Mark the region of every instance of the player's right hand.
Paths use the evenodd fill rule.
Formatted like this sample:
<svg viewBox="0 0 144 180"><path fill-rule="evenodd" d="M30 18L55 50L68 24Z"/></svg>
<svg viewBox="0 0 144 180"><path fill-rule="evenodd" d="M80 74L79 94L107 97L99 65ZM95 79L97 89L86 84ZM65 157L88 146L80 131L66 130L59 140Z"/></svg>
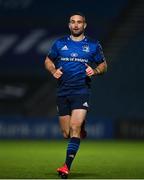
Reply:
<svg viewBox="0 0 144 180"><path fill-rule="evenodd" d="M63 72L62 73L62 68L61 67L57 69L56 70L53 74L54 78L58 79L62 76Z"/></svg>
<svg viewBox="0 0 144 180"><path fill-rule="evenodd" d="M85 62L86 70L86 75L90 77L94 75L94 70L91 68L93 67L91 67L87 64Z"/></svg>

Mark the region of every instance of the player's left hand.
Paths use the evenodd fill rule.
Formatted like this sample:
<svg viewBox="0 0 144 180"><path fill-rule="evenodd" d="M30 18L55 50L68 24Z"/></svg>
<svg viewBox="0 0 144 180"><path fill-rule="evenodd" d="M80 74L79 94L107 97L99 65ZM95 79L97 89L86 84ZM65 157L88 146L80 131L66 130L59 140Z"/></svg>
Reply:
<svg viewBox="0 0 144 180"><path fill-rule="evenodd" d="M90 77L94 75L94 71L88 64L84 64L86 65L86 75Z"/></svg>

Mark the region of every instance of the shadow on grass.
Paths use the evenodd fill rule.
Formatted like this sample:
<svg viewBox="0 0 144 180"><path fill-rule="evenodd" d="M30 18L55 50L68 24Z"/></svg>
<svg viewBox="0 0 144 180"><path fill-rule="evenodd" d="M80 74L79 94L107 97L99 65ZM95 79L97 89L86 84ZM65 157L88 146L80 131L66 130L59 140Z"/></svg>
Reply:
<svg viewBox="0 0 144 180"><path fill-rule="evenodd" d="M96 173L87 173L83 172L85 173L71 173L69 176L70 179L90 179L90 178L94 179L98 177L98 174Z"/></svg>
<svg viewBox="0 0 144 180"><path fill-rule="evenodd" d="M94 173L77 173L73 172L75 173L70 173L68 177L68 179L96 179L98 176L98 174ZM45 174L45 177L41 177L41 179L61 179L61 178L58 174L54 173L47 173L49 174Z"/></svg>

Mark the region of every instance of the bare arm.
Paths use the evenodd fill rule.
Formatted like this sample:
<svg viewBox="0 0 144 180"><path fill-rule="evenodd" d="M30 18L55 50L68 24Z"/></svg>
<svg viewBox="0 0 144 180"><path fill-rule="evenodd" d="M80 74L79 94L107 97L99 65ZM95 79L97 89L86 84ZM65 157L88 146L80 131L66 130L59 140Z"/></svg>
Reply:
<svg viewBox="0 0 144 180"><path fill-rule="evenodd" d="M86 74L89 76L95 75L99 75L104 74L107 70L107 64L105 60L104 62L100 63L97 67L93 69L88 65L86 63L87 68L86 69Z"/></svg>
<svg viewBox="0 0 144 180"><path fill-rule="evenodd" d="M105 60L104 62L100 63L94 70L94 75L100 74L99 75L106 73L104 72L107 72L107 64Z"/></svg>
<svg viewBox="0 0 144 180"><path fill-rule="evenodd" d="M46 57L45 62L45 68L57 79L58 79L62 76L63 72L62 73L61 68L56 69L56 68L53 62L50 58Z"/></svg>

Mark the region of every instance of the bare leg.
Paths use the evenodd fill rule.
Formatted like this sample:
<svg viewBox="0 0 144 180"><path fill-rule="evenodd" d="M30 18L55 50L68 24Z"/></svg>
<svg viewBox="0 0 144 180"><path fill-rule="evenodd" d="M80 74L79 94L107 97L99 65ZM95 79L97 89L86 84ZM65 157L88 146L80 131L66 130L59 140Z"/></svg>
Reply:
<svg viewBox="0 0 144 180"><path fill-rule="evenodd" d="M70 132L70 115L64 115L66 116L61 116L59 117L59 121L62 133L64 137L65 138L69 138Z"/></svg>
<svg viewBox="0 0 144 180"><path fill-rule="evenodd" d="M81 127L86 117L87 111L88 110L82 109L76 109L72 111L72 115L70 121L70 136L72 137L76 137L80 138Z"/></svg>
<svg viewBox="0 0 144 180"><path fill-rule="evenodd" d="M67 176L69 173L70 168L73 161L76 155L80 145L80 137L81 127L86 117L87 111L88 110L82 109L76 109L72 111L72 115L70 116L65 116L60 118L61 127L63 130L64 137L66 137L68 135L68 131L64 131L69 129L67 128L70 127L70 138L67 149L66 157L65 161L65 165L62 167L57 169L57 172L58 170L59 174L63 174ZM69 124L67 123L65 122L69 122ZM66 132L66 134L64 133Z"/></svg>

